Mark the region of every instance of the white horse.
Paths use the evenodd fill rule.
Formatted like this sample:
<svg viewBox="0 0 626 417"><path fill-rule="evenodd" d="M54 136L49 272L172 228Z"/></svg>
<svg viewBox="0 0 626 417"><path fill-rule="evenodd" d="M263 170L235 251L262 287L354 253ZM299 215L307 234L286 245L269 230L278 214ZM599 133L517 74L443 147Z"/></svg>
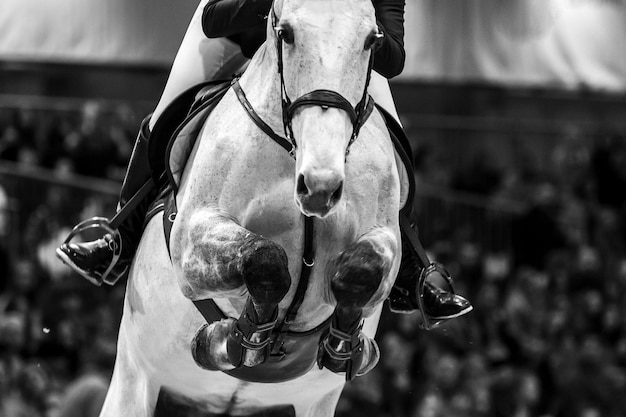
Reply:
<svg viewBox="0 0 626 417"><path fill-rule="evenodd" d="M398 216L402 191L392 143L381 114L371 108L367 93L372 51L380 37L371 0L276 0L268 19L267 41L257 52L238 84L260 120L275 132L285 132L293 152L284 151L249 116L232 87L210 115L184 169L176 199L178 210L171 232L169 257L161 215L154 217L147 225L128 279L115 368L101 417L177 415L159 408L179 406L179 412L194 409L195 415L241 415L332 416L345 381L370 370L379 358L374 338L383 303L392 287L400 262L400 234ZM212 298L225 317L208 324L192 301Z"/></svg>

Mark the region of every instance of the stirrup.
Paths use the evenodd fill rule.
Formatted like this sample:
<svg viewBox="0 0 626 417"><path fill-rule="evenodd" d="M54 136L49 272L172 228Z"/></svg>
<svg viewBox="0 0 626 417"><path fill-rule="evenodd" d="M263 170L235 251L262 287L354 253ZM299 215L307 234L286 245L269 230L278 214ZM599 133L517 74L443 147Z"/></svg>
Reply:
<svg viewBox="0 0 626 417"><path fill-rule="evenodd" d="M104 230L105 234L110 234L113 238L114 243L112 260L109 265L101 275L97 274L91 274L83 270L72 263L68 260L71 268L89 281L95 285L100 286L104 282L110 285L114 284L122 274L115 274L118 276L110 277L111 273L116 265L121 255L122 243L120 232L111 227L109 218L102 217L93 217L77 224L71 231L63 243L64 244L70 243L74 238L87 230L94 229L100 229Z"/></svg>
<svg viewBox="0 0 626 417"><path fill-rule="evenodd" d="M435 262L431 262L431 264L425 268L422 269L418 280L417 293L418 294L417 299L419 308L422 318L421 328L425 330L432 330L448 319L434 319L426 313L423 299L424 297L424 287L427 281L428 276L436 272L440 274L443 277L450 289L450 293L455 294L452 277L446 268L441 263Z"/></svg>

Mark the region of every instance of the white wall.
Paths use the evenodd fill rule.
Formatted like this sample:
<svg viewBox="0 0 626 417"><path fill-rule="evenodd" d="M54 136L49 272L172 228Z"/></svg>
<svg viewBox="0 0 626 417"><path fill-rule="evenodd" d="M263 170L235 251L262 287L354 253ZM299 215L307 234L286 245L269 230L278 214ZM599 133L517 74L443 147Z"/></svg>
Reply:
<svg viewBox="0 0 626 417"><path fill-rule="evenodd" d="M471 80L520 85L545 85L569 88L587 87L616 91L626 91L626 1L622 0L407 0L405 41L408 56L405 70L402 76L406 79L439 79L457 81Z"/></svg>
<svg viewBox="0 0 626 417"><path fill-rule="evenodd" d="M406 0L406 39L407 61L405 71L399 78L406 80L483 81L516 85L549 86L568 88L588 87L601 90L626 91L626 0ZM197 0L0 0L0 60L29 60L63 62L143 63L170 65L188 22L197 5Z"/></svg>
<svg viewBox="0 0 626 417"><path fill-rule="evenodd" d="M0 60L28 60L62 62L96 62L169 64L174 56L189 20L198 3L193 0L0 0Z"/></svg>

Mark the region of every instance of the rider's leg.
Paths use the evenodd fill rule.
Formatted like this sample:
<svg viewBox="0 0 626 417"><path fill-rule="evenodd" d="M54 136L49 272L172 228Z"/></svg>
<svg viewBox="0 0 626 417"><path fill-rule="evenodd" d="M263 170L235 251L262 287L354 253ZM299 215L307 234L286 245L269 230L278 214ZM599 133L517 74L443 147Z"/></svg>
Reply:
<svg viewBox="0 0 626 417"><path fill-rule="evenodd" d="M158 117L164 110L180 93L202 82L228 77L233 73L241 70L247 60L241 53L240 47L228 39L207 39L202 32L201 21L202 12L207 0L202 0L194 14L174 60L169 77L161 97L151 118L143 122L127 171L120 197L120 208L124 205L150 177L147 152L148 139L152 128ZM67 264L82 275L97 283L102 283L102 274L112 262L114 253L120 243L122 253L113 274L123 274L125 267L132 258L141 237L143 222L147 209L155 195L154 193L143 200L123 222L118 229L120 236L119 242L112 236L107 234L102 239L78 244L64 244L57 249L57 255Z"/></svg>
<svg viewBox="0 0 626 417"><path fill-rule="evenodd" d="M401 229L402 251L401 265L396 280L389 296L390 307L392 311L399 313L411 313L419 309L418 297L420 297L418 285L420 275L422 271L417 255L408 242L405 232ZM421 294L424 308L424 313L434 321L455 318L470 312L473 308L470 302L460 295L445 291L438 287L430 280L426 280ZM417 229L413 218L409 218L412 229Z"/></svg>
<svg viewBox="0 0 626 417"><path fill-rule="evenodd" d="M419 307L418 298L418 281L421 270L419 266L417 256L408 245L404 233L402 233L402 258L400 270L389 298L392 310L396 312L409 313L416 311ZM433 319L448 319L459 316L471 311L472 307L468 300L461 296L442 290L431 282L427 282L424 287L423 301L425 313ZM373 71L368 91L377 103L386 110L400 123L399 118L387 79ZM412 175L399 166L399 173L403 182L403 175ZM412 220L411 225L416 224Z"/></svg>
<svg viewBox="0 0 626 417"><path fill-rule="evenodd" d="M168 79L159 101L153 113L153 117L150 123L151 131L157 119L169 104L182 92L196 85L209 80L230 79L232 75L243 70L248 61L243 55L239 46L235 43L225 38L207 38L202 31L202 14L204 7L208 0L202 0L196 10L192 18L172 65Z"/></svg>
<svg viewBox="0 0 626 417"><path fill-rule="evenodd" d="M119 239L107 233L104 237L93 241L81 243L64 243L57 250L58 257L80 274L97 283L101 283L103 274L110 265L119 246L120 256L116 266L107 282L112 284L124 273L134 254L141 236L142 226L147 209L151 201L155 198L157 190L155 189L123 220L118 229ZM119 201L119 208L123 207L130 199L151 177L147 153L149 135L148 126L148 117L142 123L128 166L124 181L121 189Z"/></svg>

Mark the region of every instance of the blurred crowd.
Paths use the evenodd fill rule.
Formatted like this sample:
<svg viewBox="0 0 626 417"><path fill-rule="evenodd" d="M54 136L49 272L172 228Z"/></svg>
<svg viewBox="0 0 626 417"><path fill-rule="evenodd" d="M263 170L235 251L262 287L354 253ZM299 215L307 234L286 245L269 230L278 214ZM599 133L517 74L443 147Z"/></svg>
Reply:
<svg viewBox="0 0 626 417"><path fill-rule="evenodd" d="M518 201L516 214L510 217L511 240L507 245L486 245L475 237L483 232L469 218L466 225L439 219L437 232L423 237L432 258L443 263L456 279L455 290L471 299L475 311L429 332L419 329L419 315L395 315L385 309L377 337L382 357L376 369L346 386L336 416L430 417L623 417L626 405L626 277L626 137L618 132L594 133L572 130L555 140L547 163L539 163L529 156L518 163L498 164L499 159L481 152L464 168L434 161L436 151L418 148L416 175L420 184L430 184L481 196L487 201ZM56 417L97 415L112 369L125 286L94 287L55 261L53 250L75 222L93 215L111 215L116 197L94 195L59 186L19 183L0 174L0 416ZM87 103L81 112L0 109L0 160L50 168L57 176L78 175L121 180L140 119L124 106L107 110L97 103ZM19 242L8 238L13 223L19 222ZM425 221L418 198L417 218Z"/></svg>
<svg viewBox="0 0 626 417"><path fill-rule="evenodd" d="M70 109L0 108L0 159L30 165L40 166L54 170L61 174L70 173L93 177L121 180L132 148L139 123L132 108L123 104L105 105L97 101L87 101L80 111Z"/></svg>
<svg viewBox="0 0 626 417"><path fill-rule="evenodd" d="M626 407L626 282L626 136L613 132L588 134L568 127L556 142L545 164L523 157L524 164L498 165L498 159L479 149L466 168L455 172L441 172L442 163L417 163L417 176L424 183L445 180L448 187L481 195L495 204L503 197L519 200L520 211L510 219L511 241L507 251L477 243L475 225L456 222L432 236L428 246L433 258L445 264L457 281L457 291L469 297L475 308L473 312L429 333L417 330L415 324L417 317L386 314L380 328L381 362L374 371L346 389L338 415L342 417L365 415L427 417L623 417Z"/></svg>
<svg viewBox="0 0 626 417"><path fill-rule="evenodd" d="M121 316L124 286L96 288L71 271L55 258L54 250L65 238L74 224L86 218L113 215L116 203L116 195L101 195L90 190L50 184L33 178L0 174L0 417L44 417L97 416L106 392L115 357L117 332ZM132 110L125 106L104 106L96 102L87 102L80 111L23 109L0 109L0 164L27 170L38 167L58 178L70 178L75 175L121 182L134 140L134 130L138 123Z"/></svg>

